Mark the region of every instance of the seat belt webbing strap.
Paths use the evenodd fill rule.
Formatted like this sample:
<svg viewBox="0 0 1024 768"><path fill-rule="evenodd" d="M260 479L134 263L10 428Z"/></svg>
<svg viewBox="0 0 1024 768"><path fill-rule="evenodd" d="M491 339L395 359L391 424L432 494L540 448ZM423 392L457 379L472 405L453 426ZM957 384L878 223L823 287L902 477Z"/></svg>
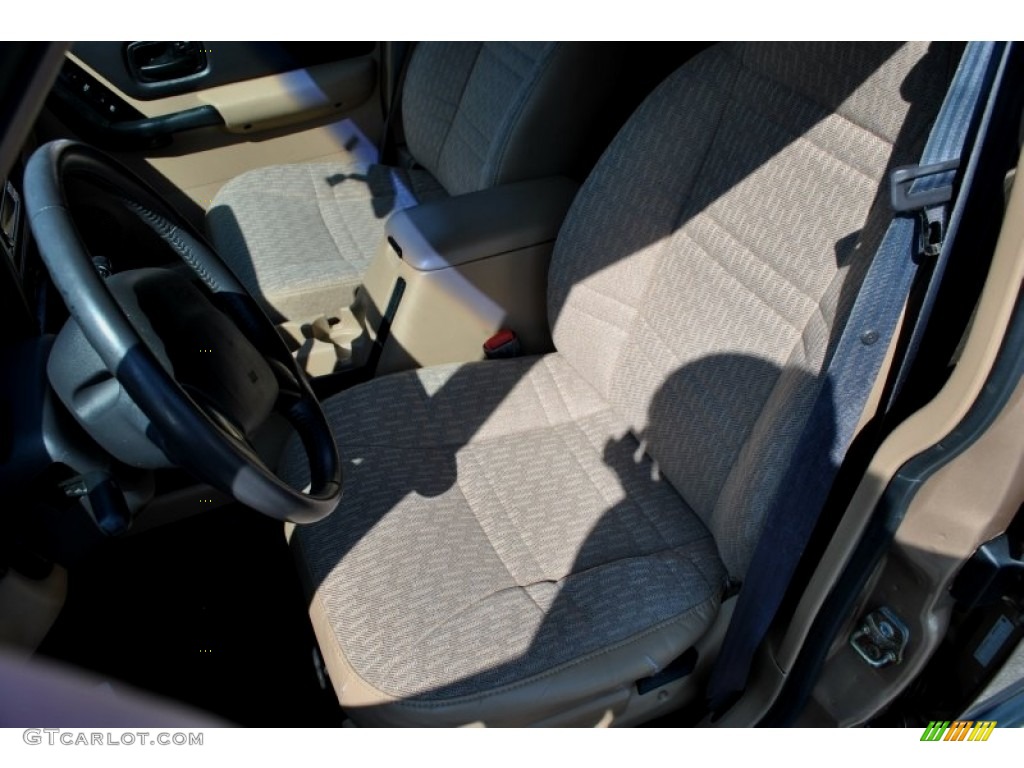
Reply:
<svg viewBox="0 0 1024 768"><path fill-rule="evenodd" d="M405 43L404 53L401 57L391 102L383 125L379 162L384 165L397 165L399 161L399 145L404 141L404 132L401 125L402 115L402 103L406 77L416 42Z"/></svg>

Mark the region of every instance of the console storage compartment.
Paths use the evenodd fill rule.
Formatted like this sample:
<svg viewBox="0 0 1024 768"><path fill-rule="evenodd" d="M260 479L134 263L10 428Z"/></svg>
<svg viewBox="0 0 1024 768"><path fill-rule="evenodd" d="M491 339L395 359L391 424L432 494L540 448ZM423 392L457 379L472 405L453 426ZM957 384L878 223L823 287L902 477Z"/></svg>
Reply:
<svg viewBox="0 0 1024 768"><path fill-rule="evenodd" d="M501 329L511 329L518 337L524 354L543 353L551 349L546 307L547 270L554 241L578 187L570 179L555 177L511 184L424 204L393 214L387 223L387 236L370 266L351 310L377 348L376 371L377 375L413 367L483 359L483 343Z"/></svg>

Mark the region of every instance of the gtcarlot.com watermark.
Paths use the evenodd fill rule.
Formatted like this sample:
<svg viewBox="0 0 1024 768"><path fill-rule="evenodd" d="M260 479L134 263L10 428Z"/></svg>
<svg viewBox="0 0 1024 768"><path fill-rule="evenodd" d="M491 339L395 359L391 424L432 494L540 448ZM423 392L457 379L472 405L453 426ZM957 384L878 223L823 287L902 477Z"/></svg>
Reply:
<svg viewBox="0 0 1024 768"><path fill-rule="evenodd" d="M72 746L202 746L204 734L200 732L177 732L123 731L116 733L105 731L92 731L52 728L31 728L23 731L22 739L27 745Z"/></svg>

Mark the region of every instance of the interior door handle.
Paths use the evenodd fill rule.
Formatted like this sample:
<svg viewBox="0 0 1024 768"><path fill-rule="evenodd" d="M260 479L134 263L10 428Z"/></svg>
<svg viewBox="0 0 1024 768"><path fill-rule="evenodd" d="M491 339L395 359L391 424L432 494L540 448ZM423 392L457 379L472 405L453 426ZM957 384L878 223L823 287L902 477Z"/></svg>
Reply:
<svg viewBox="0 0 1024 768"><path fill-rule="evenodd" d="M202 43L190 41L137 41L129 44L126 50L126 56L129 69L137 80L144 83L161 82L189 77L205 70L207 66L206 53Z"/></svg>

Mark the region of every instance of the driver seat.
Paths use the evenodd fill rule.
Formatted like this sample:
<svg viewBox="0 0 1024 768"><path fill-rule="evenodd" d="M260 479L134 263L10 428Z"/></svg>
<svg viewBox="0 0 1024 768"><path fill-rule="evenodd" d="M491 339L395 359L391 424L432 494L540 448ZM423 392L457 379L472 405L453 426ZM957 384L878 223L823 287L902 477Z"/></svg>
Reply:
<svg viewBox="0 0 1024 768"><path fill-rule="evenodd" d="M347 713L359 725L524 725L546 721L613 722L641 696L635 683L659 672L706 636L716 618L728 583L743 580L764 520L821 386L820 375L891 215L881 185L892 165L916 162L956 62L950 46L940 44L721 44L695 57L660 86L629 120L582 188L558 237L549 272L548 309L556 352L542 356L437 367L382 377L325 401L345 467L345 496L334 515L290 534L310 599L310 615L334 689ZM298 441L285 449L281 473L299 488L309 479Z"/></svg>

